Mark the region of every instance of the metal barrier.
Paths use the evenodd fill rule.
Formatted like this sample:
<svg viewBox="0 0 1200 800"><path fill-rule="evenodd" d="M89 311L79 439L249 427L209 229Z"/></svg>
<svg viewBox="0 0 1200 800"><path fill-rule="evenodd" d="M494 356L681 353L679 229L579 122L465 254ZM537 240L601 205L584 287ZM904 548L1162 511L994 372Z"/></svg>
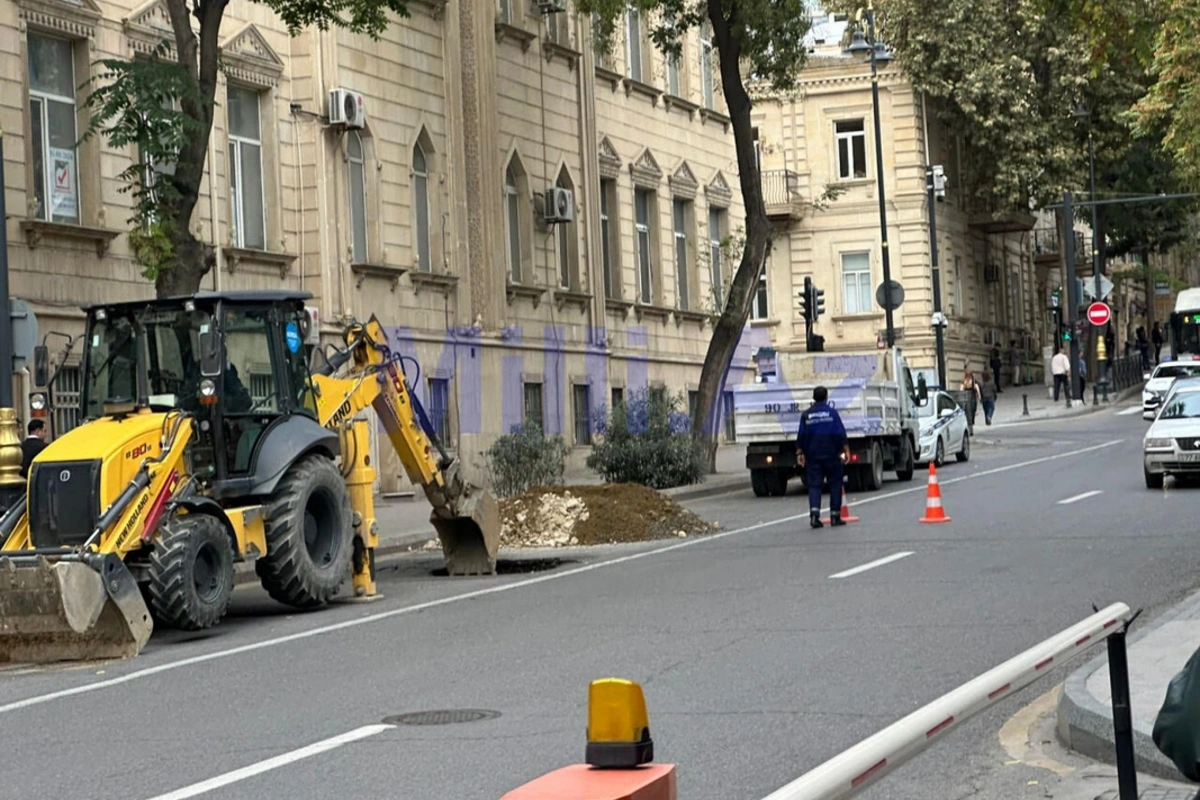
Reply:
<svg viewBox="0 0 1200 800"><path fill-rule="evenodd" d="M1145 378L1140 354L1132 355L1110 360L1108 365L1107 374L1110 390L1119 392L1143 382Z"/></svg>
<svg viewBox="0 0 1200 800"><path fill-rule="evenodd" d="M834 800L855 795L941 739L950 730L1051 672L1051 668L1067 663L1106 639L1108 644L1120 800L1137 800L1125 641L1126 629L1136 616L1124 603L1116 603L1020 654L927 705L826 762L768 796L765 800Z"/></svg>

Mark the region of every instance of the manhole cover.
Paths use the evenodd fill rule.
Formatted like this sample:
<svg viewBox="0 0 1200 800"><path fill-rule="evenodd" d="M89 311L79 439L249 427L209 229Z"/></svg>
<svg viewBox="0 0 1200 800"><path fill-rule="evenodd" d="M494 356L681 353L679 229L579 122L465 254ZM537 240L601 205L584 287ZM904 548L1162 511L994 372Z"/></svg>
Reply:
<svg viewBox="0 0 1200 800"><path fill-rule="evenodd" d="M442 725L464 723L496 718L501 715L498 711L475 709L452 709L450 710L438 710L415 712L388 717L383 720L383 724L396 725Z"/></svg>

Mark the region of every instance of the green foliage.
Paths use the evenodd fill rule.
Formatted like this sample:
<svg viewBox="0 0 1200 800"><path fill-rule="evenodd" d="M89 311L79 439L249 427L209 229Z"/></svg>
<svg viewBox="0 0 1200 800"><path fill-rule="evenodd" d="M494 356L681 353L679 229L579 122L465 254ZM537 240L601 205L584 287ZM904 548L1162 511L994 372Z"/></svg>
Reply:
<svg viewBox="0 0 1200 800"><path fill-rule="evenodd" d="M703 478L706 450L703 444L689 433L690 421L686 412L681 410L686 402L683 395L670 396L664 391L638 390L614 408L605 430L604 441L594 446L586 465L597 472L609 483L636 483L658 490L697 483Z"/></svg>
<svg viewBox="0 0 1200 800"><path fill-rule="evenodd" d="M1109 256L1116 257L1133 254L1163 253L1194 238L1193 220L1197 207L1195 201L1169 200L1134 204L1113 204L1100 207ZM1151 138L1139 138L1118 159L1097 165L1097 184L1118 197L1157 194L1176 194L1185 192L1174 161L1169 153L1164 152L1159 141Z"/></svg>
<svg viewBox="0 0 1200 800"><path fill-rule="evenodd" d="M492 479L492 490L500 497L516 496L534 487L559 485L563 482L565 471L565 460L570 448L561 436L546 436L536 421L528 419L523 425L514 429L512 433L499 437L485 454Z"/></svg>
<svg viewBox="0 0 1200 800"><path fill-rule="evenodd" d="M149 57L132 60L108 59L99 62L102 71L92 80L96 85L84 102L91 112L90 123L84 134L84 139L103 133L114 148L134 148L133 162L119 175L126 182L119 191L133 194L134 212L128 221L132 228L131 239L137 260L147 278L153 280L173 265L175 259L172 239L176 216L187 189L175 179L174 172L181 152L190 138L207 134L204 124L180 109L189 107L204 108L211 106L211 99L203 97L194 78L179 62L171 58L171 46L163 41Z"/></svg>
<svg viewBox="0 0 1200 800"><path fill-rule="evenodd" d="M309 26L325 31L332 27L345 29L355 33L364 33L377 40L389 23L389 12L404 18L408 17L407 0L262 0L263 4L272 9L284 22L293 37Z"/></svg>
<svg viewBox="0 0 1200 800"><path fill-rule="evenodd" d="M1186 180L1194 187L1200 187L1200 34L1200 0L1169 0L1165 19L1156 36L1151 71L1157 80L1146 95L1134 108L1134 130L1139 133L1157 133L1162 135L1164 148L1176 158Z"/></svg>

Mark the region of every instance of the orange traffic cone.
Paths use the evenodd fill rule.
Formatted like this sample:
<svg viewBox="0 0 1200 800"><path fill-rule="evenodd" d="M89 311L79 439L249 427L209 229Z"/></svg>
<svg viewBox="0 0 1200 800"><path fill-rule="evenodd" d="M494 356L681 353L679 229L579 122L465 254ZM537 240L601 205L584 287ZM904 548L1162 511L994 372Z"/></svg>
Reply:
<svg viewBox="0 0 1200 800"><path fill-rule="evenodd" d="M941 523L950 522L951 518L946 515L942 503L940 488L937 477L935 464L930 463L925 516L919 519L920 523Z"/></svg>
<svg viewBox="0 0 1200 800"><path fill-rule="evenodd" d="M843 522L850 523L860 521L860 518L852 515L847 502L848 498L843 494L843 502L840 514L840 517ZM821 520L826 524L830 524L830 517L827 516Z"/></svg>

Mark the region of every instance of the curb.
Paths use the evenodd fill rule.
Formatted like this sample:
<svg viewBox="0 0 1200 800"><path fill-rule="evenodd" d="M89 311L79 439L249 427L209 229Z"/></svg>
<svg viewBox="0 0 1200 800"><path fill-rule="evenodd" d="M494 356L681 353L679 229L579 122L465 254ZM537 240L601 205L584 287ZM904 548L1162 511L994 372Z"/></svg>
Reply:
<svg viewBox="0 0 1200 800"><path fill-rule="evenodd" d="M382 543L375 550L376 560L393 555L406 553L436 537L436 533L430 525L430 530L426 532L418 531L406 531L390 538L386 544ZM235 586L258 583L259 579L255 571L253 562L242 562L235 565L235 571L234 582Z"/></svg>
<svg viewBox="0 0 1200 800"><path fill-rule="evenodd" d="M740 475L718 476L713 481L706 481L700 484L673 488L661 491L662 494L676 501L682 501L700 499L734 492L750 488L748 474L744 476Z"/></svg>
<svg viewBox="0 0 1200 800"><path fill-rule="evenodd" d="M1109 764L1115 764L1113 717L1111 707L1102 703L1089 692L1086 685L1089 678L1099 670L1107 670L1107 653L1096 657L1070 674L1064 683L1057 709L1056 732L1061 743L1070 750L1092 759ZM1152 736L1152 728L1134 719L1133 732L1136 771L1170 781L1181 781L1182 777L1175 765L1155 747ZM1200 608L1200 592L1195 592L1169 610L1127 637L1127 652L1131 653L1137 642L1162 626L1195 609Z"/></svg>
<svg viewBox="0 0 1200 800"><path fill-rule="evenodd" d="M1066 409L1059 413L1032 413L1027 417L1019 415L1013 419L995 424L991 427L1003 427L1018 423L1082 416L1092 413L1097 413L1124 401L1141 392L1145 384L1145 380L1140 383L1114 394L1109 394L1109 402L1100 402L1096 406L1085 400L1081 405Z"/></svg>

